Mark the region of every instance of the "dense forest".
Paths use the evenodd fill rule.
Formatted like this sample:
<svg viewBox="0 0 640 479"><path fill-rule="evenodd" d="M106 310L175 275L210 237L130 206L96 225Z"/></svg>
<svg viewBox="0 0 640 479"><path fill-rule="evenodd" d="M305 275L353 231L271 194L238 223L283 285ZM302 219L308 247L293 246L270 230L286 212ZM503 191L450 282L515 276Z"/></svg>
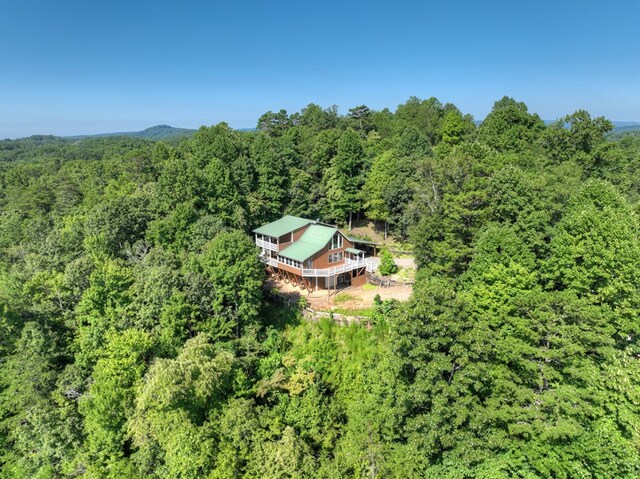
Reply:
<svg viewBox="0 0 640 479"><path fill-rule="evenodd" d="M639 478L640 474L640 136L607 137L612 122L580 110L549 125L512 98L500 99L480 126L453 105L412 97L394 111L357 106L344 115L311 103L299 113L269 112L259 118L256 131L236 131L223 124L200 128L192 137L171 143L119 137L71 141L50 136L0 141L0 477L5 478L210 478ZM378 302L371 327L305 322L297 311L273 303L262 293L265 274L249 231L286 213L349 226L365 218L414 248L419 271L411 300Z"/></svg>

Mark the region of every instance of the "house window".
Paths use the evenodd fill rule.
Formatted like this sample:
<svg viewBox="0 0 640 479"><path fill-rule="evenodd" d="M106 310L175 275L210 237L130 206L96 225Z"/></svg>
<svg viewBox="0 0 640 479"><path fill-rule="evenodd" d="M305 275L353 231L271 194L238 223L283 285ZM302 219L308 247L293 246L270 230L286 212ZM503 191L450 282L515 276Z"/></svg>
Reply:
<svg viewBox="0 0 640 479"><path fill-rule="evenodd" d="M342 248L343 244L343 238L341 234L337 233L336 233L332 239L331 248L331 249L335 249Z"/></svg>
<svg viewBox="0 0 640 479"><path fill-rule="evenodd" d="M300 269L302 264L298 261L293 260L285 257L279 256L278 259L281 263Z"/></svg>
<svg viewBox="0 0 640 479"><path fill-rule="evenodd" d="M343 252L339 252L335 253L329 254L329 263L334 263L339 262L343 260Z"/></svg>

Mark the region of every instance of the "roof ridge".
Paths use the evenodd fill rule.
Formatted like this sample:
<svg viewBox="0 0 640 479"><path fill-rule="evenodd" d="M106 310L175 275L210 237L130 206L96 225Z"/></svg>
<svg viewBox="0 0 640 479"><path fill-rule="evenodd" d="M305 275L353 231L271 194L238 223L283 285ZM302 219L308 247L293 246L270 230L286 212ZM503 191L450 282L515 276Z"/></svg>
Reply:
<svg viewBox="0 0 640 479"><path fill-rule="evenodd" d="M313 223L313 220L306 218L298 217L290 215L286 215L276 220L261 226L253 230L254 233L268 235L266 236L278 237Z"/></svg>
<svg viewBox="0 0 640 479"><path fill-rule="evenodd" d="M308 226L302 235L298 239L294 241L284 249L279 252L280 255L298 261L303 261L314 255L325 247L329 242L337 230L337 228L325 225L315 223Z"/></svg>

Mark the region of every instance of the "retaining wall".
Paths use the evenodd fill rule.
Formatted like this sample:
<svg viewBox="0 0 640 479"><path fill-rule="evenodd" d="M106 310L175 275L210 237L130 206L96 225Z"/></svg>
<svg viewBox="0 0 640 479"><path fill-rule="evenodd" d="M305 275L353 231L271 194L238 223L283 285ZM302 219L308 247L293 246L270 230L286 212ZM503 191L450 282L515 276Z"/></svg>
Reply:
<svg viewBox="0 0 640 479"><path fill-rule="evenodd" d="M399 281L393 280L389 278L384 277L380 277L372 273L367 273L367 281L368 283L383 287L410 285L414 284L415 281Z"/></svg>
<svg viewBox="0 0 640 479"><path fill-rule="evenodd" d="M355 323L364 324L370 327L371 325L371 318L363 316L352 316L331 312L321 311L317 311L310 307L300 308L298 303L278 293L271 291L265 291L266 296L275 301L285 305L292 309L296 309L301 310L303 317L308 320L316 322L324 318L329 318L340 325L347 325Z"/></svg>

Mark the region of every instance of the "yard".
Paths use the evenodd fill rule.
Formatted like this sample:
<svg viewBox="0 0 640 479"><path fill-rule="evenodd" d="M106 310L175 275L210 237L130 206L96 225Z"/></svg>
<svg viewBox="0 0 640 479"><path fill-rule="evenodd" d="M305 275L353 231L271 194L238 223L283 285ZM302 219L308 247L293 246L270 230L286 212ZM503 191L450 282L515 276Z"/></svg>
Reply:
<svg viewBox="0 0 640 479"><path fill-rule="evenodd" d="M374 298L378 293L382 300L391 299L396 299L400 301L404 301L408 300L412 292L412 286L408 285L387 287L381 287L370 284L366 284L359 287L350 287L342 290L337 293L330 296L327 290L314 291L309 294L306 290L303 290L289 283L279 282L270 279L268 283L268 287L277 289L280 293L295 301L299 300L303 296L311 308L317 310L333 310L348 311L356 313L369 309L374 305Z"/></svg>

